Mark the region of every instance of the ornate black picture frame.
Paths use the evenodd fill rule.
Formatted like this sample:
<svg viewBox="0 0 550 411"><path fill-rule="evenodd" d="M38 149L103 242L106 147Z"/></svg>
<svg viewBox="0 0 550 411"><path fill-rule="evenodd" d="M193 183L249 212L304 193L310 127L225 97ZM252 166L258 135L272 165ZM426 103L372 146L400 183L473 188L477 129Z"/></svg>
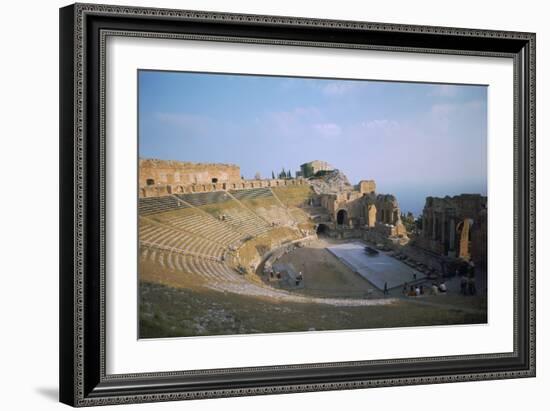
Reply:
<svg viewBox="0 0 550 411"><path fill-rule="evenodd" d="M60 401L75 406L84 406L267 394L528 377L535 377L535 34L531 33L297 18L83 4L75 4L60 10L60 288ZM290 45L511 58L514 66L514 351L503 353L392 360L377 360L345 362L206 370L176 370L169 372L111 375L105 372L105 312L105 233L108 229L105 212L105 78L105 39L109 36L130 36L160 38L187 38L228 42Z"/></svg>

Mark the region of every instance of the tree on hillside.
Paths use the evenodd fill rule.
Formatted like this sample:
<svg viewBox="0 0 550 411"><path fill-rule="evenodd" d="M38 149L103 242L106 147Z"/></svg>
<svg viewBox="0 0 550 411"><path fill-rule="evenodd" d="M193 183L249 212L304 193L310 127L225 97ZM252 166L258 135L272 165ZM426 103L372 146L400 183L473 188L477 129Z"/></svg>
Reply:
<svg viewBox="0 0 550 411"><path fill-rule="evenodd" d="M275 179L275 175L273 171L272 172L272 179Z"/></svg>
<svg viewBox="0 0 550 411"><path fill-rule="evenodd" d="M406 229L408 233L412 233L416 231L418 227L417 226L417 221L414 216L411 212L408 212L405 216L402 212L401 217L402 222Z"/></svg>

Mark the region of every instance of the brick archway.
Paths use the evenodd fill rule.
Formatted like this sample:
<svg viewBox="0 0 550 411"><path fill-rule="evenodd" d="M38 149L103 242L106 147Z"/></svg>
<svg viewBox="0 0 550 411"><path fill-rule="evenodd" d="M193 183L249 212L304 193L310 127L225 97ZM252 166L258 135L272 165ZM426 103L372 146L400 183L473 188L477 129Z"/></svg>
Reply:
<svg viewBox="0 0 550 411"><path fill-rule="evenodd" d="M347 210L343 209L339 209L336 215L336 221L338 225L342 225L347 224L348 218L348 214Z"/></svg>

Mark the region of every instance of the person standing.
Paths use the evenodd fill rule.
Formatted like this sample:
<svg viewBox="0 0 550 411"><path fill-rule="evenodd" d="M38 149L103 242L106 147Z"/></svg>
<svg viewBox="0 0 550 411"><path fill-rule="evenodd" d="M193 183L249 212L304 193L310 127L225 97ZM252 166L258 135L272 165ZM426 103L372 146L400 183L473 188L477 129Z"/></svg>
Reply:
<svg viewBox="0 0 550 411"><path fill-rule="evenodd" d="M388 286L387 282L385 282L384 287L384 295L388 295Z"/></svg>

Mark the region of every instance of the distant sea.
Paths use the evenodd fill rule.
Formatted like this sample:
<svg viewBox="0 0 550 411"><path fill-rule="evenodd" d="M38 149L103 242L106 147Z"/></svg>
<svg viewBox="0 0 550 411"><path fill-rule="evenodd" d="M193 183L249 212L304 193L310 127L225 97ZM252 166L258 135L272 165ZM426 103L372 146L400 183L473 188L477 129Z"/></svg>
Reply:
<svg viewBox="0 0 550 411"><path fill-rule="evenodd" d="M402 213L412 212L415 217L421 216L425 204L426 196L438 197L453 196L463 194L480 194L486 196L487 192L486 184L478 183L480 184L451 184L447 187L423 186L405 186L377 184L377 193L390 194L395 195L399 204Z"/></svg>

